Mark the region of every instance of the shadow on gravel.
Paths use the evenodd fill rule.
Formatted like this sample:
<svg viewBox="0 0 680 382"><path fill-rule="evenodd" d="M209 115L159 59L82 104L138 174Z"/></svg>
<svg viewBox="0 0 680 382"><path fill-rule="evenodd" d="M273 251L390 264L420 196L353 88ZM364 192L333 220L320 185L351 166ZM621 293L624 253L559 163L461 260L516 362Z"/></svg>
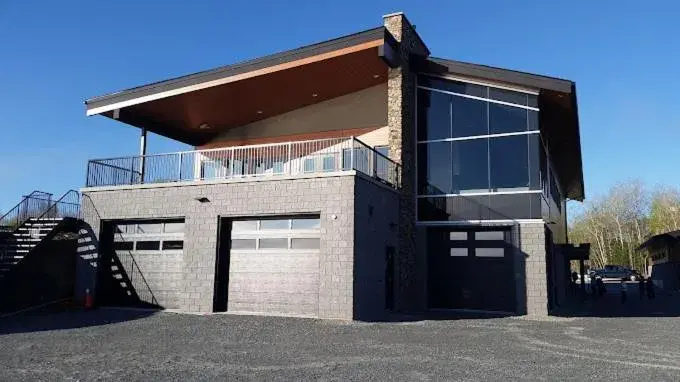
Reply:
<svg viewBox="0 0 680 382"><path fill-rule="evenodd" d="M447 311L443 310L441 311L431 311L419 314L408 314L392 313L383 319L371 320L360 320L364 322L381 322L394 323L405 322L428 321L436 321L441 320L445 321L458 320L485 319L493 319L516 316L516 314L497 312L488 312L462 311Z"/></svg>
<svg viewBox="0 0 680 382"><path fill-rule="evenodd" d="M52 310L33 312L2 318L0 318L0 335L19 333L24 333L81 328L106 325L145 318L157 313L157 311L127 310L117 309L97 309L90 311L64 311L56 312Z"/></svg>

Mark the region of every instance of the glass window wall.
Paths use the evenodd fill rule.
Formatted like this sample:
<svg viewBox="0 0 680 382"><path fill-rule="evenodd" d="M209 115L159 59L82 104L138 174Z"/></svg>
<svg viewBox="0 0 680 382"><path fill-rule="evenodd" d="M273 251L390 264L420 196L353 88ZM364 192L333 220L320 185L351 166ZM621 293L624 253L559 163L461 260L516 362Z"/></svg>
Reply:
<svg viewBox="0 0 680 382"><path fill-rule="evenodd" d="M534 194L540 195L541 188L544 184L545 150L541 141L539 127L538 96L534 94L432 77L420 76L418 80L417 105L418 109L417 128L417 158L419 207L425 207L426 211L419 211L419 216L440 215L441 220L449 220L453 217L486 219L503 218L507 212L527 218L536 216L536 203ZM506 198L492 198L494 194L519 194L529 194ZM516 205L511 209L507 202L511 202ZM494 211L492 204L502 211ZM459 194L467 199L455 198Z"/></svg>

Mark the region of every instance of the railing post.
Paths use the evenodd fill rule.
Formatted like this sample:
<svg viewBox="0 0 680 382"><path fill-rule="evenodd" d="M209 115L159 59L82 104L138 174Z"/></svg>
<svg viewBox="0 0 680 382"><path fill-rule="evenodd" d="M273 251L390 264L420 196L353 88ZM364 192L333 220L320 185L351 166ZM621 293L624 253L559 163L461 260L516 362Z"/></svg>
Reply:
<svg viewBox="0 0 680 382"><path fill-rule="evenodd" d="M376 178L377 176L377 153L374 149L370 148L369 149L371 150L373 159L372 162L372 167L371 171L372 177Z"/></svg>
<svg viewBox="0 0 680 382"><path fill-rule="evenodd" d="M288 142L288 158L287 156L288 171L289 175L292 175L293 171L292 170L292 142Z"/></svg>
<svg viewBox="0 0 680 382"><path fill-rule="evenodd" d="M181 181L182 179L182 152L180 152L178 156L178 179L176 180Z"/></svg>
<svg viewBox="0 0 680 382"><path fill-rule="evenodd" d="M235 148L232 147L230 150L231 152L230 158L231 156L230 163L230 177L233 178L234 176L234 154Z"/></svg>
<svg viewBox="0 0 680 382"><path fill-rule="evenodd" d="M355 143L355 139L353 135L351 138L350 158L350 170L354 170L354 166L355 160L354 155L355 157L355 151L354 147Z"/></svg>
<svg viewBox="0 0 680 382"><path fill-rule="evenodd" d="M134 184L134 177L135 173L134 166L134 157L132 157L130 162L130 183L129 183L130 185Z"/></svg>

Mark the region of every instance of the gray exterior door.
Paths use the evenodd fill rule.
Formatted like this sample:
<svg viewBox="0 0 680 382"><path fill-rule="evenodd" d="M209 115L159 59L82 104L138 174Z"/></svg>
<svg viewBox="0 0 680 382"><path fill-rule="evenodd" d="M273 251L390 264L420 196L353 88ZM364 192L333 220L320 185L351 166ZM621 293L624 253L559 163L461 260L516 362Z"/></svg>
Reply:
<svg viewBox="0 0 680 382"><path fill-rule="evenodd" d="M274 217L257 219L237 220L232 221L227 307L227 311L280 315L305 316L314 317L318 316L320 236L319 217Z"/></svg>
<svg viewBox="0 0 680 382"><path fill-rule="evenodd" d="M496 228L454 229L450 227L428 228L428 304L430 309L466 309L509 312L515 312L516 308L513 251L510 239L510 229Z"/></svg>

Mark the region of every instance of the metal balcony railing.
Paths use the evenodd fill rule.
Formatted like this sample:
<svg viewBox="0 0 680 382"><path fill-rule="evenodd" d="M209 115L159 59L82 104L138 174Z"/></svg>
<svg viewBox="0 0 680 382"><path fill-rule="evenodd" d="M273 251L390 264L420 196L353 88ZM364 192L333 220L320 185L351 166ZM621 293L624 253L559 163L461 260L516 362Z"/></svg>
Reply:
<svg viewBox="0 0 680 382"><path fill-rule="evenodd" d="M354 170L365 174L395 187L400 186L400 166L385 156L359 140L352 137L257 145L128 157L89 160L87 171L86 187L126 185L207 180L249 178L254 177L301 176Z"/></svg>

